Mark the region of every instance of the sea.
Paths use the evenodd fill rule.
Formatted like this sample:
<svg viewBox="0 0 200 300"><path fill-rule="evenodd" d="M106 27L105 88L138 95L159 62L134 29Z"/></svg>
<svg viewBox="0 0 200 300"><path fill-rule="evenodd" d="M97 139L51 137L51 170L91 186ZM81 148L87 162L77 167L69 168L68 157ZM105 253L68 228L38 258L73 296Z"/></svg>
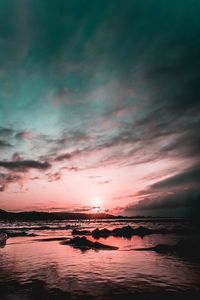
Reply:
<svg viewBox="0 0 200 300"><path fill-rule="evenodd" d="M141 248L149 248L161 244L173 245L182 240L187 240L190 244L190 240L199 237L199 231L196 224L190 220L178 219L167 219L163 218L157 219L135 219L78 220L19 222L0 222L0 232L8 232L13 234L7 240L6 244L0 246L0 299L3 300L76 299L193 299L200 299L200 261L191 257L181 257L172 253L165 254L152 251L137 251ZM74 228L81 230L89 230L106 228L110 229L119 228L128 225L134 228L141 226L152 229L169 229L169 234L153 234L142 237L136 235L130 238L118 237L111 236L106 238L99 238L97 242L118 247L118 250L81 250L62 243L58 238L72 238L72 232ZM88 239L95 240L89 236Z"/></svg>

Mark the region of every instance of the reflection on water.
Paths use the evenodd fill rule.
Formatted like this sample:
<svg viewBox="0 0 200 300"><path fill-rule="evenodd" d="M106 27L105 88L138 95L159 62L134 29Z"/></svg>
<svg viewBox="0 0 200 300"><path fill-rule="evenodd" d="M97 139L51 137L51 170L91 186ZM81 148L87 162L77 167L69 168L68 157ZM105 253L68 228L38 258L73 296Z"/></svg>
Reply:
<svg viewBox="0 0 200 300"><path fill-rule="evenodd" d="M75 297L84 296L104 297L106 294L111 296L116 293L142 293L140 294L155 292L180 292L184 293L193 292L200 292L200 264L179 258L175 256L163 255L154 252L146 251L147 252L134 251L135 248L149 247L161 243L174 243L181 237L176 234L166 235L150 235L143 238L135 236L130 239L113 237L103 238L98 239L99 242L110 245L119 246L119 251L96 251L92 250L84 252L62 244L58 241L38 241L46 237L61 237L66 236L70 237L71 233L70 229L62 230L37 230L38 237L21 237L9 238L5 247L0 249L0 277L1 287L6 286L8 282L16 282L25 286L37 280L46 284L49 289L58 288L63 291L69 293ZM86 227L95 228L97 224L88 224L82 223L82 227ZM97 227L107 227L111 228L114 224L101 224ZM151 226L160 226L160 224L151 224Z"/></svg>

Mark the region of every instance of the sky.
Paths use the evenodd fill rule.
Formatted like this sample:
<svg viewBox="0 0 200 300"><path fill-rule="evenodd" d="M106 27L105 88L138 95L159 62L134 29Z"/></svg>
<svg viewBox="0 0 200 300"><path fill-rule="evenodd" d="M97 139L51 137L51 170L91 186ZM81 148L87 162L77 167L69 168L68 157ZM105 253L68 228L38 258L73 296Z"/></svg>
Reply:
<svg viewBox="0 0 200 300"><path fill-rule="evenodd" d="M173 1L169 0L65 0L50 1L46 0L0 0L0 208L11 211L34 210L90 212L107 212L119 215L174 216L189 216L197 214L200 208L200 34L200 0Z"/></svg>

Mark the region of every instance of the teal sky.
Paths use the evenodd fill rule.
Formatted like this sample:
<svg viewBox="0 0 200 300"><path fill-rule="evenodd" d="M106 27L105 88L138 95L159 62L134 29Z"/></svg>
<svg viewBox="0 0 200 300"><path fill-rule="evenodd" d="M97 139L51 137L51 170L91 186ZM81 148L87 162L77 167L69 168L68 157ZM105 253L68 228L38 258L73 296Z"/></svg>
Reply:
<svg viewBox="0 0 200 300"><path fill-rule="evenodd" d="M200 4L198 0L169 1L151 0L98 0L59 0L55 1L39 0L0 0L0 204L1 208L12 210L28 210L32 209L51 210L107 211L124 214L149 214L171 215L174 208L177 215L193 214L199 206L200 161L199 157L200 137L199 133L200 123L199 55L200 51Z"/></svg>

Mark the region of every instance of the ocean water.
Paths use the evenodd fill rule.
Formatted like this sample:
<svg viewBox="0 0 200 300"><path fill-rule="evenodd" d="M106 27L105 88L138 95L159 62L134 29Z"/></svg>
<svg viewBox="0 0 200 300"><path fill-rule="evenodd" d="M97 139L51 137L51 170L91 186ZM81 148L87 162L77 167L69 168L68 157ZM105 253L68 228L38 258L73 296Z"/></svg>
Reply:
<svg viewBox="0 0 200 300"><path fill-rule="evenodd" d="M161 254L151 251L136 251L137 248L150 247L160 244L174 244L180 240L187 239L189 244L191 238L196 238L198 232L190 222L182 220L148 220L105 220L91 221L29 222L0 222L1 231L24 232L35 235L8 238L5 246L0 249L0 299L39 299L74 299L119 299L130 296L134 299L171 299L175 295L177 299L197 299L200 295L200 263L192 258L186 258L175 255ZM172 230L171 234L154 234L143 237L135 236L131 238L111 237L97 239L102 243L119 247L118 250L94 250L82 251L63 244L58 240L44 240L45 238L70 237L73 228L83 229L106 228L111 229L125 225L130 225L135 228L141 225L150 228L166 228Z"/></svg>

